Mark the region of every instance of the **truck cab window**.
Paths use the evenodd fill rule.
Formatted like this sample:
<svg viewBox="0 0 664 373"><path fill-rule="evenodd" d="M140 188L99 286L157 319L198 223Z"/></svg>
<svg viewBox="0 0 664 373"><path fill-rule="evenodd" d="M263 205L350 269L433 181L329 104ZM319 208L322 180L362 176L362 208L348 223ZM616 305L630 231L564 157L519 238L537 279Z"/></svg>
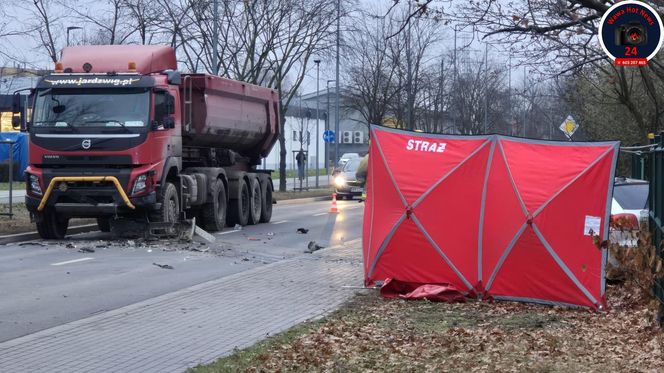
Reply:
<svg viewBox="0 0 664 373"><path fill-rule="evenodd" d="M160 124L168 114L167 107L167 92L157 92L154 97L154 119Z"/></svg>

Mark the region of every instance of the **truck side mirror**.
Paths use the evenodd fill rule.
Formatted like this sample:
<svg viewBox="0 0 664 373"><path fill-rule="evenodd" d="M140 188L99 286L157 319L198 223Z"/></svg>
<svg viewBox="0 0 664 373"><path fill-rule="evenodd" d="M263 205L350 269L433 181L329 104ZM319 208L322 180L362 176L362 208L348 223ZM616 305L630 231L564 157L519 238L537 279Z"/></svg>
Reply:
<svg viewBox="0 0 664 373"><path fill-rule="evenodd" d="M19 129L23 129L21 128L22 122L21 117L19 116L14 115L12 118L11 122L13 129L17 130Z"/></svg>
<svg viewBox="0 0 664 373"><path fill-rule="evenodd" d="M18 92L13 94L12 105L12 113L17 114L23 113L22 112L22 96Z"/></svg>
<svg viewBox="0 0 664 373"><path fill-rule="evenodd" d="M166 110L167 114L175 114L175 99L172 95L167 93L166 96Z"/></svg>
<svg viewBox="0 0 664 373"><path fill-rule="evenodd" d="M169 116L168 116L163 119L163 124L164 128L170 129L175 128L175 121L173 117Z"/></svg>

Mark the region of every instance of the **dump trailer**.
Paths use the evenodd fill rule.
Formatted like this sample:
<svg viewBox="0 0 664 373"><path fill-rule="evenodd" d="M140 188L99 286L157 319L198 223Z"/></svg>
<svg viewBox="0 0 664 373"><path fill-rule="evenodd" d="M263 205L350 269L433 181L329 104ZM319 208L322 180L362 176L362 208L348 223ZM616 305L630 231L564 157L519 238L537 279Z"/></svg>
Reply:
<svg viewBox="0 0 664 373"><path fill-rule="evenodd" d="M271 219L273 186L269 171L256 169L273 147L280 131L278 93L271 89L206 74L187 74L178 72L174 49L163 46L78 46L65 48L53 73L41 79L33 92L31 118L24 120L24 128L30 135L29 165L26 171L26 204L41 236L46 239L64 238L70 218L96 218L101 231L125 232L135 230L166 234L175 232L179 223L193 221L207 231L220 231L226 226L266 223Z"/></svg>

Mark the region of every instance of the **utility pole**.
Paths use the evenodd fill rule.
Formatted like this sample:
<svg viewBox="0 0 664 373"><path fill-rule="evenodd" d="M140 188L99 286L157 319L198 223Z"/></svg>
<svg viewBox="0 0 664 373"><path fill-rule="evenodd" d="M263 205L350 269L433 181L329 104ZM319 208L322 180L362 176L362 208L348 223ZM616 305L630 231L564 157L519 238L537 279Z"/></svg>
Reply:
<svg viewBox="0 0 664 373"><path fill-rule="evenodd" d="M337 32L336 47L336 90L336 104L335 127L335 149L334 156L335 154L334 162L335 166L338 161L339 157L339 141L341 137L339 133L340 113L340 92L339 94L340 86L340 20L341 16L340 11L340 4L341 0L337 0L337 27L336 34Z"/></svg>
<svg viewBox="0 0 664 373"><path fill-rule="evenodd" d="M411 41L412 34L411 29L412 19L408 24L406 42L406 62L407 66L406 77L406 111L405 120L407 121L406 125L406 129L414 130L415 128L413 112L414 108L412 96L413 96L413 75ZM408 1L408 15L411 15L411 3Z"/></svg>
<svg viewBox="0 0 664 373"><path fill-rule="evenodd" d="M320 159L319 146L320 137L319 124L320 115L319 104L320 99L319 92L319 69L321 60L317 59L313 61L316 65L317 70L316 91L316 152L316 172L315 187L318 188L319 186L319 174L320 167L319 157Z"/></svg>
<svg viewBox="0 0 664 373"><path fill-rule="evenodd" d="M325 126L326 130L330 130L330 88L329 83L335 80L327 80L326 84L327 94L327 102L326 119ZM328 168L329 166L330 154L328 142L325 142L325 166L326 172L328 176L328 185L330 182L330 171ZM335 142L338 135L339 134L335 134Z"/></svg>
<svg viewBox="0 0 664 373"><path fill-rule="evenodd" d="M509 64L508 71L508 105L509 121L508 119L509 127L509 135L512 136L513 134L513 126L512 119L513 121L512 113L513 115L512 106L512 101L511 96L512 98L511 85L511 71L512 67L511 62L511 58L512 56L510 51L508 59L508 66Z"/></svg>
<svg viewBox="0 0 664 373"><path fill-rule="evenodd" d="M488 43L485 43L485 53L484 57L485 63L485 77L484 112L484 134L487 134L488 128L488 97L489 93L488 64Z"/></svg>
<svg viewBox="0 0 664 373"><path fill-rule="evenodd" d="M524 75L524 101L523 122L523 137L526 137L527 133L526 128L526 121L527 101L527 96L526 98L527 90L527 77L526 66L523 67Z"/></svg>
<svg viewBox="0 0 664 373"><path fill-rule="evenodd" d="M74 26L70 26L66 28L66 46L69 46L70 44L70 36L69 38L70 31L75 30L82 29L82 27Z"/></svg>
<svg viewBox="0 0 664 373"><path fill-rule="evenodd" d="M218 65L218 0L214 0L213 5L213 31L212 42L213 52L212 65L213 63L212 71L214 75L218 75L219 70Z"/></svg>
<svg viewBox="0 0 664 373"><path fill-rule="evenodd" d="M440 113L440 119L439 117L440 122L434 122L434 131L432 132L438 133L443 130L445 125L444 114L445 113L444 102L445 89L444 84L445 84L444 73L444 62L445 60L443 56L441 59L441 66L439 88L439 94L438 92L439 97ZM440 124L440 127L437 125Z"/></svg>
<svg viewBox="0 0 664 373"><path fill-rule="evenodd" d="M453 57L454 69L453 76L454 74L453 81L453 85L452 92L457 95L457 24L454 27L454 50ZM456 132L456 113L452 112L452 133L455 134ZM452 103L454 103L454 97L452 97Z"/></svg>

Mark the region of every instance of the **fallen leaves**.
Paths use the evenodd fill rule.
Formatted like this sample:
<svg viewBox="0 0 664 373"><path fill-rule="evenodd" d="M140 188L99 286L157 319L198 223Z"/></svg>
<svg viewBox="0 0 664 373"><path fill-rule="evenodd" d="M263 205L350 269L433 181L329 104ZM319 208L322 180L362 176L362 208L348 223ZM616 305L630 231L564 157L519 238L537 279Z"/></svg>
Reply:
<svg viewBox="0 0 664 373"><path fill-rule="evenodd" d="M384 300L376 294L356 298L341 310L329 316L324 324L287 342L271 346L243 370L250 371L424 371L565 371L656 371L664 365L664 333L645 320L649 309L634 293L634 287L609 286L609 310L605 313L509 302L470 302L462 304L437 303L421 301Z"/></svg>

